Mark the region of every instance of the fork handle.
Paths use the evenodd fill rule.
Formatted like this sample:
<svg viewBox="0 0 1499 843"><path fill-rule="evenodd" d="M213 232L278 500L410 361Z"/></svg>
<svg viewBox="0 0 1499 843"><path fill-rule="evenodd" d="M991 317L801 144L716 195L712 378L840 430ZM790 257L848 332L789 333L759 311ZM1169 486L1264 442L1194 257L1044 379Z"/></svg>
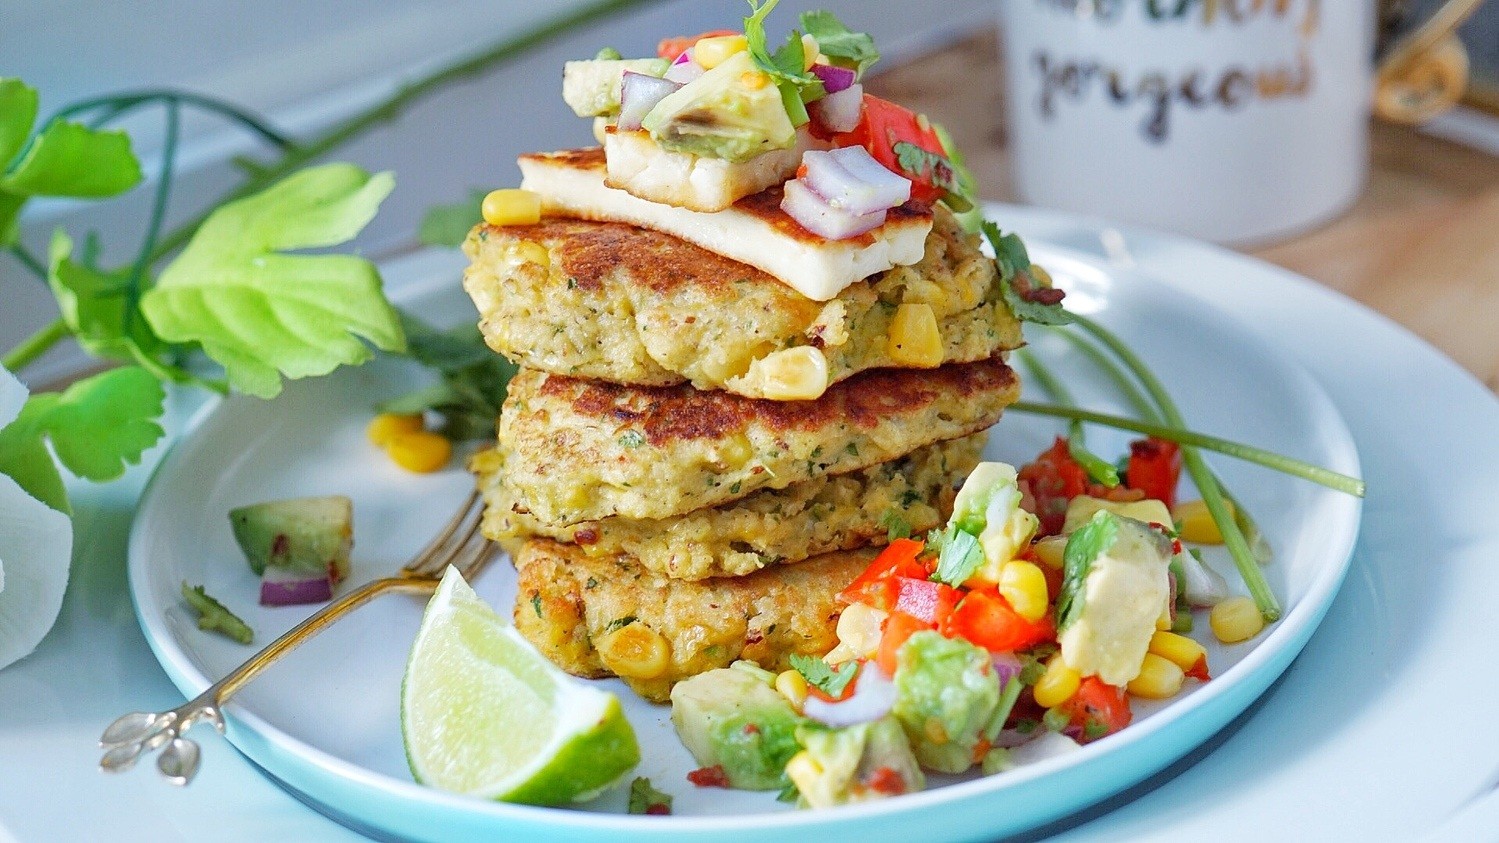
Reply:
<svg viewBox="0 0 1499 843"><path fill-rule="evenodd" d="M290 651L318 634L354 610L383 594L397 592L417 594L434 592L439 582L435 579L400 576L394 576L371 581L325 606L285 633L201 693L188 706L207 704L221 706L264 669Z"/></svg>

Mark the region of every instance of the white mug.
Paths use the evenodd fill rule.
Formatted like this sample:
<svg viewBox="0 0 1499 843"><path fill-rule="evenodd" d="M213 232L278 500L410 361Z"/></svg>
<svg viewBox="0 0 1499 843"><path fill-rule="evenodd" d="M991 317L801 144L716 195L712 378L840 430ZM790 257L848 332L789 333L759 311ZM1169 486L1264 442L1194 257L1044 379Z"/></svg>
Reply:
<svg viewBox="0 0 1499 843"><path fill-rule="evenodd" d="M1009 141L1018 193L1034 204L1109 217L1226 243L1261 242L1305 230L1336 215L1357 199L1366 171L1376 8L1375 0L1002 0L1002 31L1006 62Z"/></svg>

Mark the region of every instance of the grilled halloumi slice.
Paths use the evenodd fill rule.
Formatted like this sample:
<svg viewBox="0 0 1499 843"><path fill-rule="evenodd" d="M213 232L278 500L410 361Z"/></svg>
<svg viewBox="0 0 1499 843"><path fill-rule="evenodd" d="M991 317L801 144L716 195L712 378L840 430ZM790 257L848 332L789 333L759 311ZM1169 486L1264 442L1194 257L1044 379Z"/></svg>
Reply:
<svg viewBox="0 0 1499 843"><path fill-rule="evenodd" d="M638 198L700 212L721 212L740 199L752 195L794 176L805 150L827 148L829 144L816 140L804 126L796 132L797 144L790 148L765 152L747 161L736 163L721 159L662 149L642 130L629 131L610 126L605 129L603 141L607 167L605 183L608 187L621 189Z"/></svg>
<svg viewBox="0 0 1499 843"><path fill-rule="evenodd" d="M522 155L518 162L523 175L522 188L542 195L544 213L587 219L624 222L668 233L721 255L763 270L813 301L828 301L852 284L878 272L919 262L933 221L930 206L913 201L890 210L885 224L855 237L833 241L808 232L780 209L781 191L778 185L744 198L725 210L708 213L652 202L606 185L606 161L602 148Z"/></svg>

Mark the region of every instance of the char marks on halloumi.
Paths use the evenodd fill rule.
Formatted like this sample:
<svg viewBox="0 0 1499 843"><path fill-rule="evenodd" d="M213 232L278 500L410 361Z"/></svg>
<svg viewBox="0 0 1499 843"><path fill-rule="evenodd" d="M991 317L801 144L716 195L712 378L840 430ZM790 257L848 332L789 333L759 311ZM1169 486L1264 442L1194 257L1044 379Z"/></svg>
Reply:
<svg viewBox="0 0 1499 843"><path fill-rule="evenodd" d="M891 209L884 224L864 234L835 242L808 232L780 209L781 190L778 185L742 199L723 211L705 213L648 201L605 185L606 165L603 149L591 148L521 156L518 162L523 174L522 188L542 195L544 212L587 219L624 222L669 233L701 247L765 271L813 301L827 301L853 283L890 268L916 263L923 257L925 239L932 226L932 211L928 205L913 201Z"/></svg>

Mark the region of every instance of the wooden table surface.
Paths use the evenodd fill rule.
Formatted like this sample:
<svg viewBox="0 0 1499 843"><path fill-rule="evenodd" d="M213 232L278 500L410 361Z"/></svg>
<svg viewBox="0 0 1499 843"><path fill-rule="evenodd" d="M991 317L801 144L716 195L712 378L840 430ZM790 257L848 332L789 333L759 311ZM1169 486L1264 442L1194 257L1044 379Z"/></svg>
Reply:
<svg viewBox="0 0 1499 843"><path fill-rule="evenodd" d="M1400 127L1375 122L1371 127L1372 169L1363 193L1351 211L1318 229L1285 241L1245 251L1325 284L1385 314L1419 334L1499 392L1499 157ZM1016 202L1006 152L998 47L993 32L984 32L870 78L867 89L927 114L947 127L966 156L986 199ZM953 85L953 79L995 80L995 84Z"/></svg>

